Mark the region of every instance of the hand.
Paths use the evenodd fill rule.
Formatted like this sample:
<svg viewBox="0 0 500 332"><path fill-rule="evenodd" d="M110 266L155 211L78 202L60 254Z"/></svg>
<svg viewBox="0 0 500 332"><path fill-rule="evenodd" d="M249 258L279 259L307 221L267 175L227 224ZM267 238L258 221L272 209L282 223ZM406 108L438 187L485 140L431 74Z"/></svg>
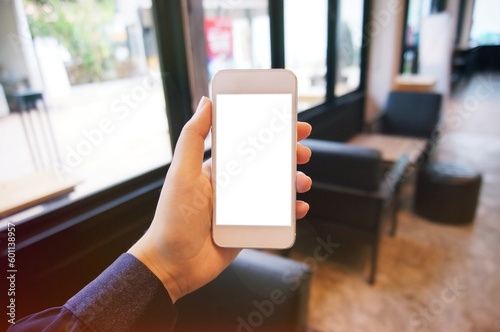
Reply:
<svg viewBox="0 0 500 332"><path fill-rule="evenodd" d="M212 210L211 159L203 163L204 141L211 127L211 101L203 96L193 117L184 127L179 138L174 156L163 187L152 224L143 237L128 251L148 267L162 282L168 291L173 302L185 295L201 287L215 278L235 259L241 249L219 247L213 242L211 234ZM297 192L305 192L311 188L311 178L299 172L296 179ZM311 152L308 148L297 143L297 163L302 164L309 160ZM311 133L311 126L306 123L297 123L298 141L306 138ZM297 200L296 211L297 218L303 218L309 210L309 204Z"/></svg>

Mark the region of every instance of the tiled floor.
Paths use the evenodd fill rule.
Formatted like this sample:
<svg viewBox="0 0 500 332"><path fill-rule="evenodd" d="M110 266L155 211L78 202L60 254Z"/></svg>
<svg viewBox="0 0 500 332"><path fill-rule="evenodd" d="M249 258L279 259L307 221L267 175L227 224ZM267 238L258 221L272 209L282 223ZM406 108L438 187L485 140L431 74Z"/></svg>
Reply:
<svg viewBox="0 0 500 332"><path fill-rule="evenodd" d="M399 228L396 237L384 236L381 246L376 284L372 286L366 283L367 248L356 245L344 245L336 250L327 261L315 267L310 299L309 322L312 329L322 331L500 331L500 119L500 75L477 77L449 102L435 156L437 160L469 164L482 172L483 182L477 214L474 222L464 226L442 225L424 219L412 213L411 204L413 186L409 184L404 189L405 203L399 215ZM292 251L292 258L302 260L313 256L315 232L303 221L300 226L298 244Z"/></svg>

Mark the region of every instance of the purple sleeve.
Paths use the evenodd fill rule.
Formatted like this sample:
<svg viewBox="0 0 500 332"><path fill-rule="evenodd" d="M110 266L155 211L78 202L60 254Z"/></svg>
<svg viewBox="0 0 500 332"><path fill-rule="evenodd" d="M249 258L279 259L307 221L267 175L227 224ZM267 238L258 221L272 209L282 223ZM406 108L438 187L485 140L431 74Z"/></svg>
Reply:
<svg viewBox="0 0 500 332"><path fill-rule="evenodd" d="M161 282L149 269L133 256L129 254L123 254L99 276L68 301L63 307L50 309L27 317L19 321L9 329L9 332L16 331L119 331L169 331L173 330L177 316L177 312L166 290Z"/></svg>

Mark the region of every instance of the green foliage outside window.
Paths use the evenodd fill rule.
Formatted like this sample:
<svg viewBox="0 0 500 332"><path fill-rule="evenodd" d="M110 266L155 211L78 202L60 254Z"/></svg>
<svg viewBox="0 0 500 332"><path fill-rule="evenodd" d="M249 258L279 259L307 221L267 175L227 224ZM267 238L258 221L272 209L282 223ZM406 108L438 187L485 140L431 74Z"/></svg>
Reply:
<svg viewBox="0 0 500 332"><path fill-rule="evenodd" d="M114 69L116 62L112 56L111 41L106 29L112 22L116 11L115 0L24 0L30 29L33 37L53 37L71 53L71 62L66 64L71 83L77 84L101 81L106 80L106 73Z"/></svg>

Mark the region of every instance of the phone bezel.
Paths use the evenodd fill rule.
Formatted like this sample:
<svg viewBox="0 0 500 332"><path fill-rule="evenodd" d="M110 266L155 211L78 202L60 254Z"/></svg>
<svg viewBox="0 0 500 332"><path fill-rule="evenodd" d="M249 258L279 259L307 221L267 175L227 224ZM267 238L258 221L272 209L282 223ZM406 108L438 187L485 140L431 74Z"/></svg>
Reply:
<svg viewBox="0 0 500 332"><path fill-rule="evenodd" d="M232 70L222 70L216 73L212 80L212 101L213 105L212 120L212 176L213 198L213 218L212 231L214 242L221 247L252 248L285 249L289 248L294 244L296 235L296 223L295 208L296 194L295 181L296 172L297 112L297 79L294 73L285 69L234 69ZM292 208L290 226L250 226L228 225L217 225L216 220L217 179L215 175L217 171L217 130L216 126L217 108L217 94L282 94L292 94L292 127L291 140L292 148L291 165L292 169L291 190ZM261 212L265 214L266 210Z"/></svg>

